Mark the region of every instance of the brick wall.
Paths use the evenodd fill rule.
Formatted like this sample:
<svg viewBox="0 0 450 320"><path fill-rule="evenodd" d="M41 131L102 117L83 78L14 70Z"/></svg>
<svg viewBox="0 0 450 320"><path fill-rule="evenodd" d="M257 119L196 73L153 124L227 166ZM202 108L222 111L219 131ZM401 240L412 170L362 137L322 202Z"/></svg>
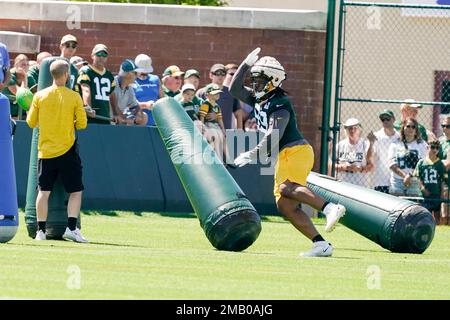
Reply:
<svg viewBox="0 0 450 320"><path fill-rule="evenodd" d="M262 54L276 57L285 68L288 76L283 86L288 92L296 107L298 122L301 129L316 151L316 161L314 170L319 170L320 132L317 128L321 125L325 42L325 33L318 31L274 30L207 27L190 27L132 24L94 23L90 22L82 23L81 29L68 31L64 21L43 21L0 19L1 30L23 32L41 35L41 51L47 51L59 56L59 41L64 34L70 33L75 35L80 42L76 54L90 60L90 51L96 43L105 43L111 51L107 66L113 73L117 72L121 61L126 58L133 58L141 52L152 56L155 73L160 75L167 66L174 64L185 70L192 68L199 70L202 76L201 85L208 82L209 67L215 63L240 63L252 49L258 46L262 47Z"/></svg>

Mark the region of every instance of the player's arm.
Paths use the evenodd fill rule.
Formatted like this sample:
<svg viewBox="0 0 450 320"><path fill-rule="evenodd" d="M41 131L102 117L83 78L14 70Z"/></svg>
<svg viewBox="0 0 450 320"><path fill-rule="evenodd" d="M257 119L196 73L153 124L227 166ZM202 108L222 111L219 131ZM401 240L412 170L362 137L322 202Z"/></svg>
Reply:
<svg viewBox="0 0 450 320"><path fill-rule="evenodd" d="M87 125L87 117L81 97L77 94L76 106L75 111L75 126L76 130L86 129Z"/></svg>
<svg viewBox="0 0 450 320"><path fill-rule="evenodd" d="M33 98L32 103L30 109L27 113L27 116L26 121L30 128L35 128L38 126L39 114L39 97L35 95Z"/></svg>
<svg viewBox="0 0 450 320"><path fill-rule="evenodd" d="M236 158L235 163L236 166L242 166L251 162L257 159L259 152L260 159L267 158L272 155L278 153L279 142L284 133L286 128L289 121L290 115L288 111L284 109L279 109L271 114L269 117L269 121L268 128L265 135L257 146L251 150L240 155Z"/></svg>
<svg viewBox="0 0 450 320"><path fill-rule="evenodd" d="M236 98L249 105L254 106L256 102L254 97L250 88L244 86L244 82L246 73L250 70L251 66L250 66L243 62L239 67L234 75L230 85L230 93Z"/></svg>

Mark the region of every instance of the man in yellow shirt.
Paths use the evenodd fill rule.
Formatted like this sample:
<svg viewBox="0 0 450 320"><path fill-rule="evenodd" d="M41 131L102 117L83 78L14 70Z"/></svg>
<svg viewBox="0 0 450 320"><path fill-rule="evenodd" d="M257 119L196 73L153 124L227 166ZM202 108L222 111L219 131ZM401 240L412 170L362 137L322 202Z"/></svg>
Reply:
<svg viewBox="0 0 450 320"><path fill-rule="evenodd" d="M87 118L80 95L65 86L69 75L69 64L63 60L56 60L49 66L53 79L53 85L36 93L33 99L31 107L27 117L27 123L32 128L39 127L38 154L38 183L39 191L36 201L38 228L35 240L46 240L46 223L48 212L48 200L58 174L60 175L66 192L70 194L67 208L68 212L68 225L63 236L64 239L79 242L87 242L76 226L81 204L83 186L82 181L82 167L75 138L75 130L85 129L87 125Z"/></svg>

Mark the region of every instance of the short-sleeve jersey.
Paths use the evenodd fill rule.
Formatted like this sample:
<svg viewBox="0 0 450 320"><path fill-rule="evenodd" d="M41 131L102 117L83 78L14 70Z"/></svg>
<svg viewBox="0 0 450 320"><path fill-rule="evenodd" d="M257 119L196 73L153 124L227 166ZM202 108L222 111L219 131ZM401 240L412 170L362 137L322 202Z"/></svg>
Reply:
<svg viewBox="0 0 450 320"><path fill-rule="evenodd" d="M419 160L419 161L415 170L415 175L419 177L425 188L434 196L440 196L441 192L441 186L445 176L446 172L445 166L441 160L437 160L434 164L430 159L427 158Z"/></svg>
<svg viewBox="0 0 450 320"><path fill-rule="evenodd" d="M279 146L280 150L286 145L295 141L299 140L304 139L303 135L299 129L297 124L296 115L292 105L288 97L282 93L276 92L270 96L266 102L262 104L256 103L254 107L255 117L257 121L258 130L266 134L269 126L269 119L272 113L278 110L282 110L283 109L289 112L289 121L283 134L280 140Z"/></svg>
<svg viewBox="0 0 450 320"><path fill-rule="evenodd" d="M97 115L106 117L110 117L110 109L109 98L110 94L114 91L116 84L113 76L109 70L105 69L101 72L96 69L93 66L89 65L80 69L77 83L81 85L85 84L90 87L91 95L91 107L95 110ZM90 118L88 118L88 122L93 123L107 123L107 121Z"/></svg>

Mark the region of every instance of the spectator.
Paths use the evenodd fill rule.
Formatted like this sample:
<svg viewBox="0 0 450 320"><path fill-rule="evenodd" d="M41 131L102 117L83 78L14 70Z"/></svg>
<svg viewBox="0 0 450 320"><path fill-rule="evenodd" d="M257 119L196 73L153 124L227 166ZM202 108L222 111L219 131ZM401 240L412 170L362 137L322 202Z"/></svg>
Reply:
<svg viewBox="0 0 450 320"><path fill-rule="evenodd" d="M440 149L439 156L442 160L445 166L447 171L450 169L450 116L448 115L443 118L441 122L441 126L443 131L443 136L441 136L439 140L440 142ZM442 224L450 225L449 210L449 203L445 202L441 204L441 220ZM450 181L447 180L447 184L444 184L444 188L442 198L449 200L449 189Z"/></svg>
<svg viewBox="0 0 450 320"><path fill-rule="evenodd" d="M114 122L119 123L124 122L124 117L120 113L117 106L114 90L116 86L114 78L110 71L105 68L108 56L108 48L103 44L98 44L93 48L91 56L93 63L90 65L81 68L78 80L82 93L82 96L89 123L110 124L110 120L94 118L98 115L106 118L110 118L111 108L114 116Z"/></svg>
<svg viewBox="0 0 450 320"><path fill-rule="evenodd" d="M399 196L419 196L420 190L417 178L412 175L419 160L426 157L428 149L428 145L422 138L419 130L418 123L414 118L407 118L402 124L400 131L400 140L396 143L390 145L388 153L389 165L391 170L390 187L390 193Z"/></svg>
<svg viewBox="0 0 450 320"><path fill-rule="evenodd" d="M198 90L200 82L200 74L197 70L193 69L190 69L186 71L184 77L184 84L190 83L190 84L194 85L196 91L197 90Z"/></svg>
<svg viewBox="0 0 450 320"><path fill-rule="evenodd" d="M89 63L81 57L77 56L74 56L70 59L70 63L76 67L78 71L84 66L87 66Z"/></svg>
<svg viewBox="0 0 450 320"><path fill-rule="evenodd" d="M7 48L6 45L0 42L0 91L2 91L10 79L10 64L9 53Z"/></svg>
<svg viewBox="0 0 450 320"><path fill-rule="evenodd" d="M221 108L223 120L226 129L231 129L235 127L234 123L233 114L239 118L239 124L241 130L243 128L242 119L242 113L237 112L240 108L240 104L239 100L232 96L229 91L229 87L231 83L233 76L237 69L237 65L231 65L229 70L230 74L227 76L228 72L226 67L222 64L215 64L211 67L209 76L211 80L211 84L214 84L218 86L222 92L220 95L220 99L218 102ZM202 88L197 91L197 96L203 99L206 99L206 89L208 86Z"/></svg>
<svg viewBox="0 0 450 320"><path fill-rule="evenodd" d="M48 52L40 52L37 56L36 64L32 65L29 66L28 75L28 81L30 90L34 93L37 91L37 87L38 83L40 66L41 65L43 60L47 58L53 56Z"/></svg>
<svg viewBox="0 0 450 320"><path fill-rule="evenodd" d="M140 104L142 111L146 114L148 119L147 126L156 126L152 113L151 108L153 107L153 103L164 96L164 94L161 83L160 78L156 75L152 74L153 71L152 60L148 55L143 54L139 54L135 59L137 77L133 86L132 86L137 100Z"/></svg>
<svg viewBox="0 0 450 320"><path fill-rule="evenodd" d="M184 78L184 84L190 84L193 86L196 91L199 85L199 79L200 75L198 71L193 69L190 69L185 73ZM190 108L194 109L197 114L203 102L203 100L194 94L192 98L189 103L189 108ZM175 99L181 103L183 99L182 91L181 93L175 96ZM212 117L211 113L210 115L207 115L207 119L208 121ZM198 121L198 116L197 119Z"/></svg>
<svg viewBox="0 0 450 320"><path fill-rule="evenodd" d="M202 122L198 119L199 106L194 102L194 98L200 99L194 95L196 89L194 85L189 83L183 85L181 92L181 98L180 103L188 115L202 134L204 133L204 127Z"/></svg>
<svg viewBox="0 0 450 320"><path fill-rule="evenodd" d="M48 212L48 200L57 176L61 176L64 187L69 196L67 208L68 216L68 223L63 238L77 242L89 242L81 235L80 230L76 227L81 205L83 187L82 178L82 167L74 131L86 128L87 123L86 114L83 108L83 102L78 94L65 87L69 74L69 63L63 60L56 60L49 66L53 79L53 86L40 91L34 96L27 120L28 125L32 128L39 126L38 155L38 186L39 190L36 201L36 208L38 228L35 240L46 240L46 223Z"/></svg>
<svg viewBox="0 0 450 320"><path fill-rule="evenodd" d="M361 186L367 186L368 183L366 173L370 172L373 168L372 150L372 142L364 138L361 138L362 128L360 121L355 118L349 118L344 124L344 126L347 138L342 140L338 144L337 151L338 157L336 166L336 170L338 174L338 179Z"/></svg>
<svg viewBox="0 0 450 320"><path fill-rule="evenodd" d="M180 93L180 91L182 84L182 78L181 78L184 74L185 73L181 71L178 66L173 65L166 68L162 75L163 76L162 81L163 85L163 89L165 96L172 97L174 97Z"/></svg>
<svg viewBox="0 0 450 320"><path fill-rule="evenodd" d="M69 87L74 90L78 92L79 88L77 84L78 73L78 69L74 65L70 63L70 59L75 55L77 46L77 38L70 34L66 34L68 35L63 36L60 42L61 57L65 58L69 62L70 70Z"/></svg>
<svg viewBox="0 0 450 320"><path fill-rule="evenodd" d="M28 74L29 64L28 66L29 61L27 56L23 54L19 54L14 61L14 67L10 71L10 79L8 83L4 87L2 93L7 96L10 102L10 106L11 116L14 119L22 119L22 109L18 105L16 101L16 93L18 88L21 87L28 88ZM30 85L34 86L34 83L30 83Z"/></svg>
<svg viewBox="0 0 450 320"><path fill-rule="evenodd" d="M368 138L370 140L375 140L374 147L374 168L375 166L374 175L374 190L385 193L389 193L390 179L390 170L388 160L388 153L389 147L392 143L396 143L400 138L399 134L393 127L395 119L394 113L391 110L385 109L379 114L379 118L382 124L382 128L374 133L369 133Z"/></svg>
<svg viewBox="0 0 450 320"><path fill-rule="evenodd" d="M222 92L217 84L211 84L206 87L205 95L206 93L206 99L201 106L199 112L199 119L206 127L206 138L213 147L216 152L217 156L222 160L224 153L226 158L228 154L225 141L225 129L224 124L222 118L221 109L217 101L218 101ZM205 117L211 113L215 114L214 120L209 120Z"/></svg>
<svg viewBox="0 0 450 320"><path fill-rule="evenodd" d="M136 81L136 66L132 60L128 59L122 62L118 75L115 78L116 87L114 92L117 100L117 105L120 111L124 116L127 125L134 125L134 124L143 126L147 125L147 121L148 119L147 114L141 111L140 104L136 99L134 91L131 86ZM152 108L153 104L149 107Z"/></svg>
<svg viewBox="0 0 450 320"><path fill-rule="evenodd" d="M400 106L401 115L401 119L397 120L394 124L394 128L399 131L403 122L408 118L415 119L418 123L418 113L422 106L421 104L417 104L414 99L405 99L404 102ZM426 142L433 140L437 140L434 134L419 123L418 124L422 139Z"/></svg>
<svg viewBox="0 0 450 320"><path fill-rule="evenodd" d="M440 213L441 204L440 200L443 182L447 180L445 166L439 157L440 144L439 141L432 141L430 144L430 148L428 152L428 157L420 160L419 161L415 169L414 176L418 177L421 194L424 199L423 206L431 212L437 224L442 224Z"/></svg>

